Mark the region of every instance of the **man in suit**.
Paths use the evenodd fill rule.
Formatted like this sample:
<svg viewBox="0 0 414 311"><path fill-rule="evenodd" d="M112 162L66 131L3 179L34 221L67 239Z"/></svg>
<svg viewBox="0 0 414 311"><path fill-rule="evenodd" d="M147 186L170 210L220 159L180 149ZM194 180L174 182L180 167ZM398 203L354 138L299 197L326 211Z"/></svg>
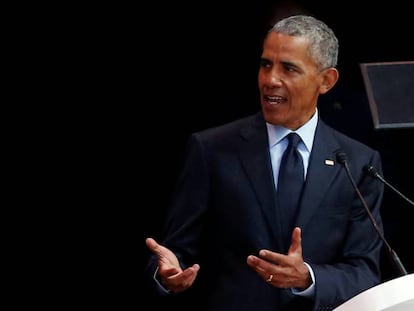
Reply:
<svg viewBox="0 0 414 311"><path fill-rule="evenodd" d="M331 90L339 78L337 67L338 41L332 30L324 23L310 16L297 15L280 20L270 30L264 40L258 79L262 109L257 114L217 127L194 133L189 139L185 161L166 220L165 237L159 244L154 238L146 238L146 244L153 254L145 271L145 285L153 294L174 299L193 310L330 310L362 291L380 283L379 261L382 243L338 156L345 156L351 173L374 218L381 229L380 207L383 193L382 185L363 175L363 167L369 164L381 171L380 153L367 146L342 134L325 124L318 114L317 104L319 95ZM298 150L304 168L302 193L291 198L300 197L292 229L285 226L287 213L285 203L278 200L278 180L282 156L288 144L286 135L292 131L300 136Z"/></svg>

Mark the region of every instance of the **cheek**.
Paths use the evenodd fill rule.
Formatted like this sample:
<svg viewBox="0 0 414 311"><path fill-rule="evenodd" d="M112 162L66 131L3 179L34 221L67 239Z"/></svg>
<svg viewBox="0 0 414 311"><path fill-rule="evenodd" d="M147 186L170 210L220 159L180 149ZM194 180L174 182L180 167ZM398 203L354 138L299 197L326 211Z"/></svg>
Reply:
<svg viewBox="0 0 414 311"><path fill-rule="evenodd" d="M291 93L295 95L296 96L306 98L313 98L319 94L320 92L320 86L315 80L311 79L299 79L301 80L294 81L290 86Z"/></svg>
<svg viewBox="0 0 414 311"><path fill-rule="evenodd" d="M258 85L260 89L266 84L266 75L260 71L259 70L258 77Z"/></svg>
<svg viewBox="0 0 414 311"><path fill-rule="evenodd" d="M259 89L261 89L263 84L261 78L259 74L258 78L257 83L259 87Z"/></svg>

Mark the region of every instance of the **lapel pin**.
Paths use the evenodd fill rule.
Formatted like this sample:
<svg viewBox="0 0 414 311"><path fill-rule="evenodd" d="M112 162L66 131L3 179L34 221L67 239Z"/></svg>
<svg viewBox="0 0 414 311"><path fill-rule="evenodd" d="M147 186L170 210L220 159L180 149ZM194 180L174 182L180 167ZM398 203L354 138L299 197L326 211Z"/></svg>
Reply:
<svg viewBox="0 0 414 311"><path fill-rule="evenodd" d="M325 161L325 165L333 166L334 165L334 161L329 159L326 159Z"/></svg>

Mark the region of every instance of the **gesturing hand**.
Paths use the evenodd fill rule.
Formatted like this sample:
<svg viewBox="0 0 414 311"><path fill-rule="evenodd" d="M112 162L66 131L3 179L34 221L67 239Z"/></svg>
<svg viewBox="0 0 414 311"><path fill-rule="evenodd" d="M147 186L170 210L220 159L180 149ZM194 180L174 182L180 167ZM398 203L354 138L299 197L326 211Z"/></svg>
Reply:
<svg viewBox="0 0 414 311"><path fill-rule="evenodd" d="M195 279L200 268L198 264L195 264L183 270L181 268L177 257L172 251L165 247L159 244L152 238L147 238L146 243L147 247L158 257L158 272L157 276L163 286L167 289L173 292L180 292L185 290L190 287L193 283Z"/></svg>
<svg viewBox="0 0 414 311"><path fill-rule="evenodd" d="M311 279L308 268L304 263L302 255L301 235L301 231L299 227L297 227L293 230L292 237L292 241L287 255L286 255L268 250L261 250L259 253L260 257L252 255L248 256L247 260L247 264L251 267L265 280L271 285L282 288L290 288L305 289L311 285Z"/></svg>

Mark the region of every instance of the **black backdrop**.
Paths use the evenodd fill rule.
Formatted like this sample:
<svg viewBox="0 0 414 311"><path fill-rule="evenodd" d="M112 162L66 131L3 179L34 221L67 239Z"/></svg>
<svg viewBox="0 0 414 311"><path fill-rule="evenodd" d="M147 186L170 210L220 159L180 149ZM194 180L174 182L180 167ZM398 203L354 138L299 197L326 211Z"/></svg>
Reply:
<svg viewBox="0 0 414 311"><path fill-rule="evenodd" d="M169 3L165 4L155 3L153 7L145 12L151 22L140 30L144 39L140 58L143 69L139 90L149 95L139 106L144 113L139 118L142 148L145 160L137 180L145 181L137 197L150 203L138 207L142 216L144 236L160 237L164 214L179 169L185 142L191 132L220 124L260 110L257 88L257 72L261 41L265 29L273 18L294 12L308 12L328 23L336 33L340 42L339 68L340 80L333 90L321 98L319 109L326 122L341 131L379 150L382 156L385 178L409 198L414 199L414 189L412 179L414 168L411 153L414 130L409 128L378 130L374 129L361 73L358 63L414 60L414 49L412 43L412 20L408 5L395 1L386 5L377 4L363 9L346 1L323 2L314 0L311 5L297 1L247 1L242 4L203 2L188 4ZM414 258L411 250L413 231L414 208L386 188L382 210L386 237L409 272L414 272ZM382 270L384 281L399 275L385 253ZM148 254L143 239L144 262ZM150 120L152 124L149 131L146 124Z"/></svg>

